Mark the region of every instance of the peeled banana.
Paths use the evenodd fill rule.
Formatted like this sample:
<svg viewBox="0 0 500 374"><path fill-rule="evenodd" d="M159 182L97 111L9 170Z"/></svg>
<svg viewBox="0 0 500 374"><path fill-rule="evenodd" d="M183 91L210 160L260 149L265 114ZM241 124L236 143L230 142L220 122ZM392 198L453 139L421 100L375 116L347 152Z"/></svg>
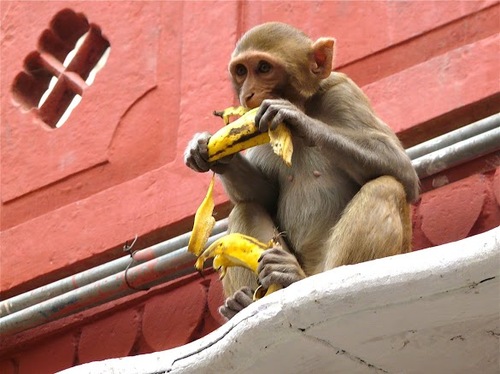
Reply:
<svg viewBox="0 0 500 374"><path fill-rule="evenodd" d="M261 133L255 125L255 116L259 108L255 108L247 111L244 107L231 107L221 112L216 114L222 117L226 125L210 137L208 144L208 160L212 162L246 149L271 142L274 152L283 159L287 166L291 166L291 162L293 151L293 144L290 130L283 124L279 124L275 130L269 129L268 133ZM241 117L228 124L230 115L241 115Z"/></svg>

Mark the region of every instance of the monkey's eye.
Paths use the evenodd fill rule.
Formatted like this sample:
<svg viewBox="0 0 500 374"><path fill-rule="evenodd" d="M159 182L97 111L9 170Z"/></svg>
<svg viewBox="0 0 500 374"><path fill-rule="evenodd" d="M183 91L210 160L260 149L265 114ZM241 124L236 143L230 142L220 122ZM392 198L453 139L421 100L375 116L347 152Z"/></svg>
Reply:
<svg viewBox="0 0 500 374"><path fill-rule="evenodd" d="M266 61L260 61L257 68L259 73L267 73L271 71L272 67L272 65Z"/></svg>
<svg viewBox="0 0 500 374"><path fill-rule="evenodd" d="M240 77L246 75L247 71L246 67L244 65L240 64L238 64L235 68L235 74Z"/></svg>

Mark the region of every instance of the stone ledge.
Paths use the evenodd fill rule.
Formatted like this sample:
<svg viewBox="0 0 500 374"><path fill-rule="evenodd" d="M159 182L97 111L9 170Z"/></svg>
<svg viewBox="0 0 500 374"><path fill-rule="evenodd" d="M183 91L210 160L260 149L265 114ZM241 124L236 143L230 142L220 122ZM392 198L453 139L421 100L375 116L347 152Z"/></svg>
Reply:
<svg viewBox="0 0 500 374"><path fill-rule="evenodd" d="M485 233L430 249L339 268L308 278L268 297L246 309L232 320L210 334L192 343L163 352L91 363L65 370L64 374L105 373L140 373L163 372L175 373L206 372L242 373L259 372L300 372L333 370L354 373L375 369L385 372L473 372L479 370L489 373L497 370L500 329L499 323L500 283L500 227Z"/></svg>

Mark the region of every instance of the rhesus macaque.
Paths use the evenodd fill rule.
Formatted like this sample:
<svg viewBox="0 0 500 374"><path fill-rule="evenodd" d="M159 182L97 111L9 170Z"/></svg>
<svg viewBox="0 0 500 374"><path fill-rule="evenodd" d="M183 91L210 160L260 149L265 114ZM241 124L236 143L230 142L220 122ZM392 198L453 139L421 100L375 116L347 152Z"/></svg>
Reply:
<svg viewBox="0 0 500 374"><path fill-rule="evenodd" d="M410 203L418 199L419 182L415 170L397 138L387 125L377 117L361 89L343 73L332 72L335 39L323 38L313 41L300 31L283 23L267 23L249 30L237 43L229 64L232 81L241 105L250 108L260 107L255 120L261 132L285 122L292 132L294 150L291 168L287 167L281 158L274 154L269 143L247 150L246 155L238 154L213 163L207 162L207 143L210 136L208 132L196 134L186 148L185 163L197 172L213 171L218 174L234 206L229 218L229 232L240 232L267 242L278 233L282 233L281 245L266 251L260 258L258 276L242 268L229 268L222 284L227 300L220 309L221 314L229 319L252 302L252 293L260 283L265 288L274 283L285 287L308 276L340 266L407 252L411 245Z"/></svg>

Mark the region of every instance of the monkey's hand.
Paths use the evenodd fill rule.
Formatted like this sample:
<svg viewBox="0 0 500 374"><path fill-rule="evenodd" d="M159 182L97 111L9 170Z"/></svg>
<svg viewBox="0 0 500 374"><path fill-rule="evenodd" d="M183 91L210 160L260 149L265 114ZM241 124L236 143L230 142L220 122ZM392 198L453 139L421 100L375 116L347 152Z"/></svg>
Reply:
<svg viewBox="0 0 500 374"><path fill-rule="evenodd" d="M266 132L270 129L273 130L277 128L280 123L285 123L293 131L294 135L305 138L307 138L310 132L311 122L314 120L308 116L296 106L287 100L281 99L268 99L263 101L255 117L255 122L261 132Z"/></svg>
<svg viewBox="0 0 500 374"><path fill-rule="evenodd" d="M219 312L221 315L229 320L233 317L240 311L251 304L253 301L253 293L255 292L248 287L242 287L241 289L235 292L232 296L227 298L224 303L220 308L219 306Z"/></svg>
<svg viewBox="0 0 500 374"><path fill-rule="evenodd" d="M259 281L262 286L267 289L273 284L277 284L286 287L293 283L294 283L307 277L294 255L283 249L278 245L263 252L259 259L259 264L257 269Z"/></svg>
<svg viewBox="0 0 500 374"><path fill-rule="evenodd" d="M212 134L205 132L195 134L187 146L184 153L184 161L187 166L198 172L206 172L211 170L219 174L223 173L223 172L233 156L228 156L214 162L208 162L208 142Z"/></svg>

